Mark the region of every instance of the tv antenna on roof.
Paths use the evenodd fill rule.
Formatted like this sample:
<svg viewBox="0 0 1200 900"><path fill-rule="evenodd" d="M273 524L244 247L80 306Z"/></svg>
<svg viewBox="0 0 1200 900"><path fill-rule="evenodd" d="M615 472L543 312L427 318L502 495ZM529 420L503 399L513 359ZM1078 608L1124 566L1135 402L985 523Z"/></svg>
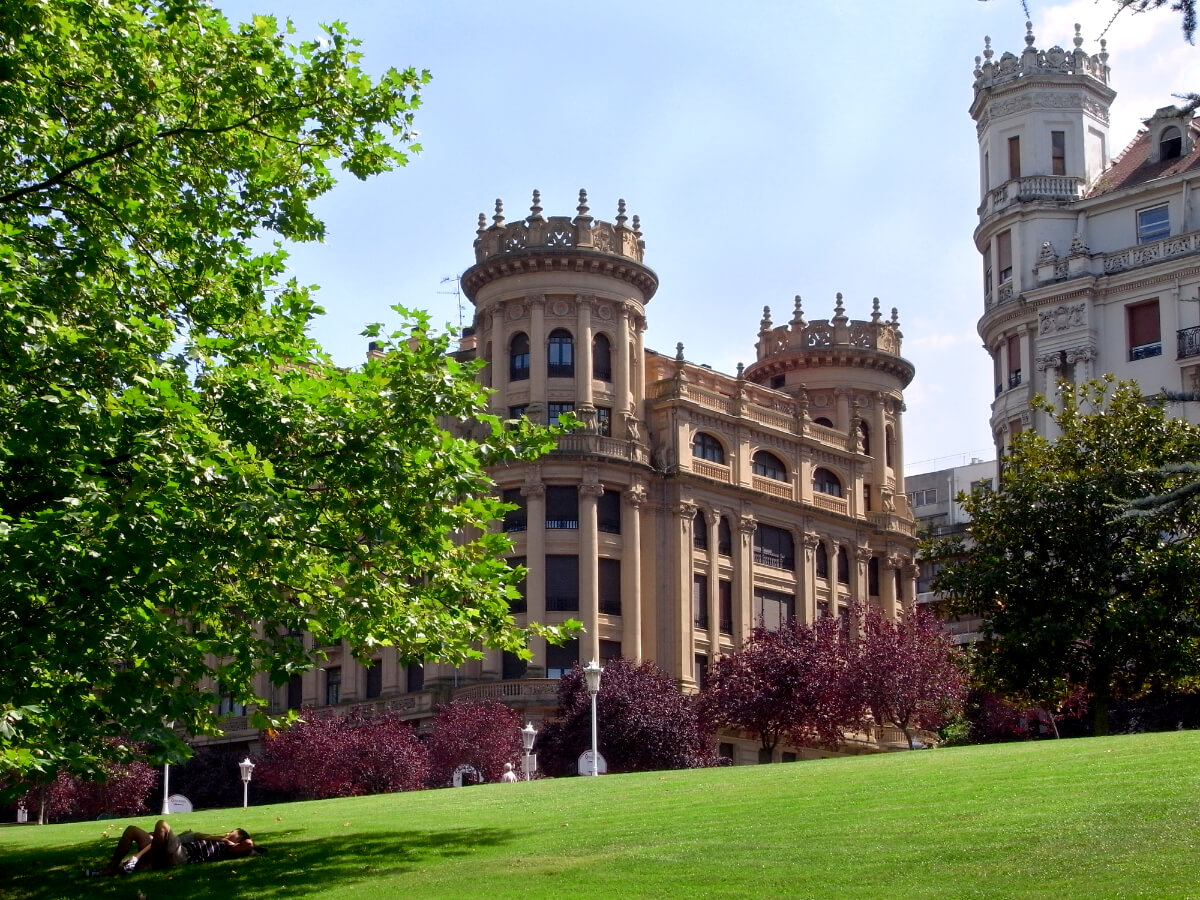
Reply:
<svg viewBox="0 0 1200 900"><path fill-rule="evenodd" d="M460 334L463 328L463 312L462 297L460 285L460 276L455 275L451 276L446 276L442 278L440 284L444 285L452 282L454 286L452 290L439 290L438 293L442 295L452 295L456 297L456 302L458 317L458 323Z"/></svg>

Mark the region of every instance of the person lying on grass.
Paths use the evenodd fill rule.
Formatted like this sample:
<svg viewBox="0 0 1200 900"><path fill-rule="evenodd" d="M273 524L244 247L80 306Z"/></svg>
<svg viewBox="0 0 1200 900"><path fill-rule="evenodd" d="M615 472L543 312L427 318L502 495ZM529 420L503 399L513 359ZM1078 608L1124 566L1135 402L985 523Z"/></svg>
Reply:
<svg viewBox="0 0 1200 900"><path fill-rule="evenodd" d="M88 874L105 875L166 868L181 864L207 862L265 853L267 848L256 846L245 829L237 828L223 835L200 834L189 830L177 835L165 820L158 820L151 834L136 826L127 826L107 867ZM136 851L129 855L135 844Z"/></svg>

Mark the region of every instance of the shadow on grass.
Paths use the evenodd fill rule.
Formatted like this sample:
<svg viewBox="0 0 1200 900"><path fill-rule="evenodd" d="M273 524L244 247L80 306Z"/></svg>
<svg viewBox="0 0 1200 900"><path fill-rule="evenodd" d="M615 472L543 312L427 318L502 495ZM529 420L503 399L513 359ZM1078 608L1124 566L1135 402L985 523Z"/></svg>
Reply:
<svg viewBox="0 0 1200 900"><path fill-rule="evenodd" d="M285 900L370 879L401 874L430 860L469 855L473 848L498 846L511 840L514 833L504 829L466 828L435 831L403 830L305 840L302 832L261 832L255 837L270 849L268 855L115 877L84 877L84 870L105 864L116 840L7 853L0 867L0 898L7 900L65 900L69 898L118 898L124 900L195 900L214 897L251 900Z"/></svg>

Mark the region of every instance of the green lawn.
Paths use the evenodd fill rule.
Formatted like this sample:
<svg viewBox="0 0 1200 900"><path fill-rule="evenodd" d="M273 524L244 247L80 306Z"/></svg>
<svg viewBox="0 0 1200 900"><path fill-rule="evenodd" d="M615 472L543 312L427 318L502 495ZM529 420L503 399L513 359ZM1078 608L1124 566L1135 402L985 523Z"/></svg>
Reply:
<svg viewBox="0 0 1200 900"><path fill-rule="evenodd" d="M1200 731L953 749L753 767L552 780L173 816L174 828L219 831L242 824L273 851L266 857L101 880L80 878L83 868L101 861L127 821L0 829L0 898L98 897L188 900L195 898L468 898L472 900L588 898L976 898L1200 898Z"/></svg>

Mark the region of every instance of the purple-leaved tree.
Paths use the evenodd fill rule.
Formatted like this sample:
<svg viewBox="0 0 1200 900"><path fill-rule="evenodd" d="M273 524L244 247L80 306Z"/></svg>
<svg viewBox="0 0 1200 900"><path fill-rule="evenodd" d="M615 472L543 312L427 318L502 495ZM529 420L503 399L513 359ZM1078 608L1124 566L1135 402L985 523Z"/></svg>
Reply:
<svg viewBox="0 0 1200 900"><path fill-rule="evenodd" d="M456 768L462 765L472 765L487 782L500 781L506 762L519 766L523 750L520 734L521 720L519 713L498 701L471 702L455 701L444 706L438 711L428 743L430 765L429 784L433 787L450 786Z"/></svg>

